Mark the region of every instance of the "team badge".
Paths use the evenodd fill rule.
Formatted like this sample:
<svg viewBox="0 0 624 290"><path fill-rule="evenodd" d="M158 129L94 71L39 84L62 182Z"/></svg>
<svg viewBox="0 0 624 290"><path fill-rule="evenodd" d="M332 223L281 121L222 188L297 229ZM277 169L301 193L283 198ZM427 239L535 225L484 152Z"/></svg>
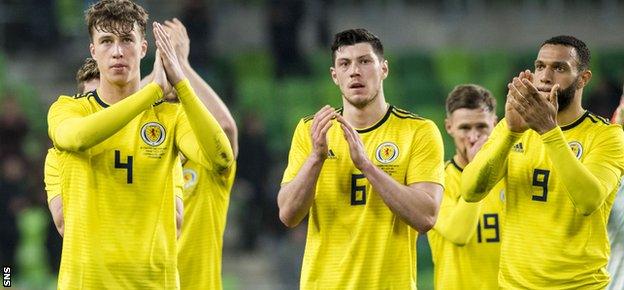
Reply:
<svg viewBox="0 0 624 290"><path fill-rule="evenodd" d="M399 152L397 145L391 142L384 142L377 147L375 156L376 156L377 161L381 162L382 164L386 164L390 163L398 158Z"/></svg>
<svg viewBox="0 0 624 290"><path fill-rule="evenodd" d="M187 189L193 186L197 183L197 174L194 170L190 169L184 169L183 172L184 185L184 189Z"/></svg>
<svg viewBox="0 0 624 290"><path fill-rule="evenodd" d="M573 141L568 143L573 153L576 157L579 161L583 153L583 149L582 144L577 141Z"/></svg>
<svg viewBox="0 0 624 290"><path fill-rule="evenodd" d="M144 142L149 145L154 147L159 145L163 143L165 139L166 135L164 127L160 124L156 122L149 122L144 125L141 129L141 136Z"/></svg>

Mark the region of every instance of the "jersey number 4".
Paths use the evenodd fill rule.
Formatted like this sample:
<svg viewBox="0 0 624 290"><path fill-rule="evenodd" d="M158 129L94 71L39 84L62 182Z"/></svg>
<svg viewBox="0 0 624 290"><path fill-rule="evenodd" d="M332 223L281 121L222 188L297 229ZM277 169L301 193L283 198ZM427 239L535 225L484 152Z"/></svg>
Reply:
<svg viewBox="0 0 624 290"><path fill-rule="evenodd" d="M127 171L127 183L132 185L133 181L133 156L130 156L132 155L127 156L127 161L124 163L121 162L121 153L119 150L115 150L115 157L114 168L121 169L126 169Z"/></svg>

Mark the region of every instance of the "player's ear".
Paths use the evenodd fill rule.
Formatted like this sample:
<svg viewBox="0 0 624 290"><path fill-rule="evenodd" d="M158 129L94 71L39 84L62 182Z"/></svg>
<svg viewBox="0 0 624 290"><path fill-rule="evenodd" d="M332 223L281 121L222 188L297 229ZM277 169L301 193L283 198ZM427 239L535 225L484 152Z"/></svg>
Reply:
<svg viewBox="0 0 624 290"><path fill-rule="evenodd" d="M588 84L592 77L592 72L588 69L581 73L577 89L580 89L584 87Z"/></svg>
<svg viewBox="0 0 624 290"><path fill-rule="evenodd" d="M147 52L148 48L147 40L144 37L141 42L141 59L144 58Z"/></svg>
<svg viewBox="0 0 624 290"><path fill-rule="evenodd" d="M330 67L330 74L333 81L336 85L339 85L337 75L334 67L332 67L334 66Z"/></svg>
<svg viewBox="0 0 624 290"><path fill-rule="evenodd" d="M452 136L453 136L451 129L452 129L452 120L451 122L450 117L446 117L448 118L445 118L445 128L448 134Z"/></svg>
<svg viewBox="0 0 624 290"><path fill-rule="evenodd" d="M89 50L91 55L91 58L96 59L95 54L95 48L93 42L90 42L89 46Z"/></svg>
<svg viewBox="0 0 624 290"><path fill-rule="evenodd" d="M388 62L387 60L382 58L381 61L381 67L383 76L382 79L384 79L388 76L389 70Z"/></svg>

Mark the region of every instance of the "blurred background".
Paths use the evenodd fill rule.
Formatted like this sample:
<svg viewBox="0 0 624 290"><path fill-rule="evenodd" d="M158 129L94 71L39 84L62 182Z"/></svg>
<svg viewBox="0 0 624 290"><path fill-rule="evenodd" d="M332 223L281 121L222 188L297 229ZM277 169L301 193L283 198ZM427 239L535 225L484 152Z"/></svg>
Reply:
<svg viewBox="0 0 624 290"><path fill-rule="evenodd" d="M454 151L452 140L444 133L444 98L454 86L463 83L478 83L491 90L497 97L501 114L508 81L521 70L531 68L540 43L553 35L572 34L585 41L591 49L593 78L584 95L584 106L599 115L610 117L618 102L624 77L624 40L622 36L624 0L520 0L436 0L236 0L228 1L190 0L168 1L138 1L150 14L150 19L160 21L177 16L186 26L191 39L191 63L228 105L238 123L240 146L237 179L232 193L224 242L223 271L225 289L297 289L306 233L305 224L288 231L279 221L275 202L295 125L299 118L314 113L323 105L341 106L340 94L330 78L331 53L329 49L334 33L347 28L364 27L381 37L391 71L384 84L388 102L435 121L445 137L447 160ZM88 53L89 40L82 13L92 1L68 0L0 0L0 265L12 267L14 287L21 289L54 289L60 256L61 242L47 208L42 175L45 152L51 144L47 136L46 114L50 104L61 94L76 94L74 75ZM430 252L424 236L418 242L418 283L420 289L432 289L432 269ZM151 71L154 47L151 29L147 31L151 53L142 62L143 74Z"/></svg>

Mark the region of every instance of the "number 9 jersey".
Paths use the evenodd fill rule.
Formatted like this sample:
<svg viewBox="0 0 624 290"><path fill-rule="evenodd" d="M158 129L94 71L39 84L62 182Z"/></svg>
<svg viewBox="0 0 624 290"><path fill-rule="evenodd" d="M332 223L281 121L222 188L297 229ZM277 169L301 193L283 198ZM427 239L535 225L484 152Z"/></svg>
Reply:
<svg viewBox="0 0 624 290"><path fill-rule="evenodd" d="M308 231L301 278L301 289L416 289L416 244L417 232L391 211L365 177L354 165L349 154L349 146L337 121L332 119L333 125L327 133L328 154L316 184L315 197L308 216ZM439 131L433 122L420 118L409 112L390 106L382 119L369 128L357 130L370 160L399 183L406 185L418 182L431 182L443 185L444 172L442 139ZM295 131L290 151L288 165L281 183L291 182L313 149L310 133L313 116L301 119Z"/></svg>
<svg viewBox="0 0 624 290"><path fill-rule="evenodd" d="M502 288L553 289L604 289L610 280L606 268L609 252L609 242L607 236L607 222L619 180L624 170L624 135L619 125L610 125L602 118L587 112L573 123L548 132L541 136L533 130L528 130L515 141L509 151L505 176L507 184L505 228L502 238L499 283ZM583 170L594 168L590 173L600 181L603 192L585 192L585 197L589 200L599 199L601 194L606 197L595 211L584 215L573 201L570 191L582 187L578 180L573 178L577 169L571 164L557 164L560 169L556 171L553 154L569 154L568 149L580 163ZM552 133L563 132L562 147L555 152L547 150L544 140L550 140ZM502 119L489 139L494 139L506 129L506 122Z"/></svg>

